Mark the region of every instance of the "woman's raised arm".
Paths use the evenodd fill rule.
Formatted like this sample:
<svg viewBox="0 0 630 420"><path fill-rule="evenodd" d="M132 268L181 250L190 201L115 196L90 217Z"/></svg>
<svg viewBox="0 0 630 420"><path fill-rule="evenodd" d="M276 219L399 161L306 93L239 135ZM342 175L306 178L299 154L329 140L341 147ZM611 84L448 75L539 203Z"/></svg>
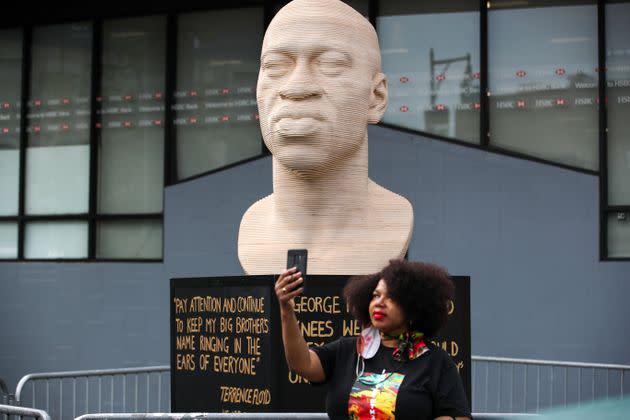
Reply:
<svg viewBox="0 0 630 420"><path fill-rule="evenodd" d="M290 369L310 382L322 382L325 378L325 374L319 358L316 353L310 350L300 331L294 308L294 298L303 292L301 273L297 272L297 268L293 267L284 271L277 280L275 286L275 292L279 302L283 344L286 358Z"/></svg>

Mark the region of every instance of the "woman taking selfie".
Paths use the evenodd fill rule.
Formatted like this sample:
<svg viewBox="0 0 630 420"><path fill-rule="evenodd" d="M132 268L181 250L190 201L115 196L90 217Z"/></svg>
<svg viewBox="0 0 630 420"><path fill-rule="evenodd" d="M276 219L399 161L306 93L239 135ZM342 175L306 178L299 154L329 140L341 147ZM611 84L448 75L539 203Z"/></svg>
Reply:
<svg viewBox="0 0 630 420"><path fill-rule="evenodd" d="M437 265L393 259L389 264L377 274L349 278L343 293L351 312L364 328L359 337L344 337L320 347L308 347L300 331L294 309L293 298L301 294L303 280L295 268L286 270L277 280L275 289L280 305L284 350L290 369L314 384L327 383L326 411L331 419L391 419L464 420L472 418L461 380L453 361L447 353L429 341L447 321L447 302L453 298L454 287L448 273Z"/></svg>

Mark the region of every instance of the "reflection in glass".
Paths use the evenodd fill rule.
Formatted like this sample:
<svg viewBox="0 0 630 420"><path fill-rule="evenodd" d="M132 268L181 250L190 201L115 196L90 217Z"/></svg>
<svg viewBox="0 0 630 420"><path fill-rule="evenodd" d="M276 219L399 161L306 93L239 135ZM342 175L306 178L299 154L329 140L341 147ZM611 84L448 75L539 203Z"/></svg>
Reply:
<svg viewBox="0 0 630 420"><path fill-rule="evenodd" d="M479 143L479 50L479 2L471 1L427 5L421 2L413 3L397 0L381 3L377 25L381 47L382 67L387 76L389 85L389 105L382 122L476 143Z"/></svg>
<svg viewBox="0 0 630 420"><path fill-rule="evenodd" d="M97 244L96 257L102 259L142 259L153 258L158 259L162 257L162 237L163 233L161 220L131 220L127 221L109 221L99 222L97 226Z"/></svg>
<svg viewBox="0 0 630 420"><path fill-rule="evenodd" d="M364 17L369 18L369 0L343 0L343 2L354 8L357 12L361 13Z"/></svg>
<svg viewBox="0 0 630 420"><path fill-rule="evenodd" d="M175 120L177 144L177 156L178 180L258 155L263 150L258 120L255 93L263 31L263 12L261 8L250 8L180 15L178 22L177 88L175 94Z"/></svg>
<svg viewBox="0 0 630 420"><path fill-rule="evenodd" d="M353 8L358 12L368 19L369 19L369 0L341 0L345 3ZM278 3L273 5L272 11L274 15L283 7L288 3L288 0L283 3Z"/></svg>
<svg viewBox="0 0 630 420"><path fill-rule="evenodd" d="M52 259L87 258L87 245L88 227L86 222L70 221L72 222L34 222L26 224L25 229L25 245L24 254L26 259Z"/></svg>
<svg viewBox="0 0 630 420"><path fill-rule="evenodd" d="M490 8L488 18L488 40L490 107L490 144L530 155L586 169L598 170L598 134L597 9L594 1L587 5L582 5L509 9L498 9Z"/></svg>
<svg viewBox="0 0 630 420"><path fill-rule="evenodd" d="M33 30L31 85L31 97L28 103L28 140L26 162L26 214L53 214L86 213L88 208L89 168L89 132L92 26L88 23L72 23L72 24L38 27Z"/></svg>
<svg viewBox="0 0 630 420"><path fill-rule="evenodd" d="M608 99L607 105L608 129L607 139L608 149L608 205L630 205L630 62L630 2L606 4L606 44L607 90L606 95Z"/></svg>
<svg viewBox="0 0 630 420"><path fill-rule="evenodd" d="M0 215L17 215L19 198L19 157L21 80L22 62L22 35L20 30L6 30L0 32ZM2 250L0 250L0 257L2 257Z"/></svg>
<svg viewBox="0 0 630 420"><path fill-rule="evenodd" d="M619 258L630 258L630 212L621 212L619 213L613 213L608 215L608 257Z"/></svg>
<svg viewBox="0 0 630 420"><path fill-rule="evenodd" d="M103 26L102 96L96 100L100 105L100 122L98 126L99 148L98 213L158 213L162 211L164 176L164 133L163 128L164 110L166 19L160 16L106 21Z"/></svg>
<svg viewBox="0 0 630 420"><path fill-rule="evenodd" d="M0 259L16 259L18 255L17 248L18 236L17 223L10 223L0 222Z"/></svg>

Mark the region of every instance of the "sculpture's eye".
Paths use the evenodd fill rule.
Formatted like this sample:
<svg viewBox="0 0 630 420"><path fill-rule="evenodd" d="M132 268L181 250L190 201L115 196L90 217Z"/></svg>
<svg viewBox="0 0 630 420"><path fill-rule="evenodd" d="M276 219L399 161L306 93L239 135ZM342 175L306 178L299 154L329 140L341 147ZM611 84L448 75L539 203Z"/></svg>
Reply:
<svg viewBox="0 0 630 420"><path fill-rule="evenodd" d="M316 62L319 69L324 75L331 76L335 76L339 75L351 66L351 60L348 55L337 51L326 51L318 56Z"/></svg>
<svg viewBox="0 0 630 420"><path fill-rule="evenodd" d="M270 77L279 77L284 75L290 70L293 65L293 61L289 58L283 55L279 55L273 54L274 55L267 56L262 60L261 68L264 73Z"/></svg>

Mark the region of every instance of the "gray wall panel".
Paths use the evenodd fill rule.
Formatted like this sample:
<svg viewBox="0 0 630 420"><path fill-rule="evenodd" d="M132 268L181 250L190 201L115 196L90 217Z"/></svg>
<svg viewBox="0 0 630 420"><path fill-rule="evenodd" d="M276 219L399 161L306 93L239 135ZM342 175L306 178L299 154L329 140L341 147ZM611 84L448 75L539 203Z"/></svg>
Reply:
<svg viewBox="0 0 630 420"><path fill-rule="evenodd" d="M630 364L630 339L625 332L630 315L630 262L598 262L598 179L594 176L432 140L379 127L370 128L370 175L380 184L407 197L414 205L415 223L409 254L411 259L435 261L447 267L451 273L472 276L472 345L474 354ZM168 364L168 313L169 277L180 277L242 274L235 251L240 217L250 204L271 192L271 158L266 158L167 188L165 198L165 258L163 264L114 264L0 263L0 374L13 388L20 377L30 372Z"/></svg>

